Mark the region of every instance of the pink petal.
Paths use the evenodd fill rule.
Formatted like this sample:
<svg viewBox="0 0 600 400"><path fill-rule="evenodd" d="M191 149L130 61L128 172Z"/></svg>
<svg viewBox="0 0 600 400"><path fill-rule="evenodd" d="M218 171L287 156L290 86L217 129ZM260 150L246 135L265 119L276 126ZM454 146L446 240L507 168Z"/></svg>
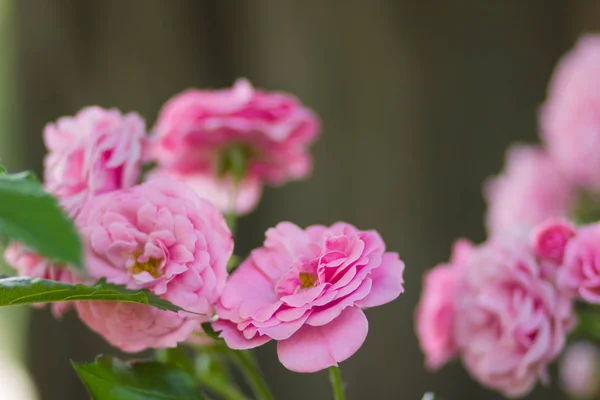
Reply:
<svg viewBox="0 0 600 400"><path fill-rule="evenodd" d="M357 308L348 308L337 318L325 326L315 327L305 325L290 338L286 340L279 341L277 349L280 362L291 371L305 373L316 372L338 364L353 355L361 346L366 338L368 330L368 322L363 312Z"/></svg>
<svg viewBox="0 0 600 400"><path fill-rule="evenodd" d="M255 336L254 338L250 339L245 338L242 332L238 330L235 324L225 320L218 320L213 323L213 328L216 332L220 332L219 337L223 338L228 346L229 347L236 350L244 350L254 348L262 345L271 340L268 336Z"/></svg>
<svg viewBox="0 0 600 400"><path fill-rule="evenodd" d="M355 303L364 308L378 306L389 302L397 298L404 291L403 284L404 263L399 258L398 253L386 252L382 258L382 264L377 268L373 269L370 275L369 275L373 282L371 291L367 297Z"/></svg>

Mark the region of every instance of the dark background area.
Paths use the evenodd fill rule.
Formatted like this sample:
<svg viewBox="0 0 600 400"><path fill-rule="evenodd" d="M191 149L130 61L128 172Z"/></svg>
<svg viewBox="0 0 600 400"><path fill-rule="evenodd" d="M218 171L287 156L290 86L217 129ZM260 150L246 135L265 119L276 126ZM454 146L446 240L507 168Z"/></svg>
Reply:
<svg viewBox="0 0 600 400"><path fill-rule="evenodd" d="M426 373L413 330L413 310L418 299L422 272L447 258L453 240L461 235L476 241L484 240L481 182L501 168L505 149L511 141L536 141L536 113L555 62L581 34L600 27L600 2L547 0L465 1L295 0L227 1L159 0L22 0L12 2L15 98L6 105L14 115L14 129L0 155L10 160L11 169L35 169L39 174L44 149L40 133L47 122L91 104L138 111L151 127L162 104L171 96L188 87L229 87L238 76L248 77L257 87L294 93L322 117L323 135L314 148L315 172L310 180L267 191L257 212L241 220L237 253L243 255L262 243L264 230L285 219L303 226L345 220L365 229L374 228L382 234L390 250L399 251L406 264L406 292L397 302L369 311L370 335L359 353L341 365L350 400L367 399L419 400L425 390L433 390L447 400L501 398L473 384L459 365L452 365L435 374ZM73 314L56 322L47 310L34 310L29 329L28 362L43 400L87 399L86 395L68 360L87 361L99 353L115 353L101 338L88 331ZM259 350L259 358L279 400L331 399L326 372L300 376L286 370L278 363L272 343ZM560 399L558 392L539 389L530 399Z"/></svg>

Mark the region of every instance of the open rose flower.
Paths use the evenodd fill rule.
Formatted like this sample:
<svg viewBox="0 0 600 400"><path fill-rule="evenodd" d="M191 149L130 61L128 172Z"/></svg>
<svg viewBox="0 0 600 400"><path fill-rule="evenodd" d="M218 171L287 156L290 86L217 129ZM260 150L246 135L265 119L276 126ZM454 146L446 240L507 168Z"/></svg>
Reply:
<svg viewBox="0 0 600 400"><path fill-rule="evenodd" d="M537 224L551 218L565 216L570 212L574 199L574 191L573 186L560 170L555 161L542 149L532 146L519 145L511 147L507 153L505 169L501 174L488 181L483 189L488 205L486 217L486 223L488 231L491 236L516 231L525 232Z"/></svg>
<svg viewBox="0 0 600 400"><path fill-rule="evenodd" d="M456 290L456 341L464 364L472 376L487 387L497 390L510 397L523 396L531 390L539 379L547 380L547 367L559 354L565 343L567 334L574 324L571 298L556 288L551 281L545 278L542 269L525 238L503 237L488 242L474 249L470 256Z"/></svg>
<svg viewBox="0 0 600 400"><path fill-rule="evenodd" d="M14 268L19 276L35 278L39 278L67 283L80 283L82 280L79 274L73 269L67 266L53 263L40 255L17 242L12 242L7 248L4 255L7 263ZM57 318L62 317L71 307L73 303L67 302L52 303L52 313Z"/></svg>
<svg viewBox="0 0 600 400"><path fill-rule="evenodd" d="M57 122L48 124L44 130L44 139L49 152L45 159L45 188L60 200L62 206L70 216L75 216L87 200L96 195L135 185L139 177L142 159L142 152L146 138L144 121L135 112L123 115L117 110L107 110L95 106L85 108L73 117L62 117Z"/></svg>
<svg viewBox="0 0 600 400"><path fill-rule="evenodd" d="M582 185L600 190L600 35L586 35L579 40L573 50L564 56L557 66L549 86L547 100L540 111L540 121L542 137L552 155L560 166L575 180Z"/></svg>
<svg viewBox="0 0 600 400"><path fill-rule="evenodd" d="M215 196L217 204L226 206L228 211L230 202L221 202L221 197L230 197L231 172L229 162L232 149L236 150L243 158L246 174L244 178L253 181L241 184L239 196L247 196L244 192L249 187L256 192L255 184L280 185L287 181L305 178L311 170L312 162L307 148L316 138L320 129L317 116L291 95L255 90L247 80L239 79L232 88L214 91L188 90L176 96L166 103L161 111L155 128L152 153L159 165L157 173L176 174L185 179L185 175L192 174L197 179L227 180L210 185L211 189L198 194L205 196ZM254 205L258 202L258 196L254 196ZM253 207L246 205L243 212Z"/></svg>
<svg viewBox="0 0 600 400"><path fill-rule="evenodd" d="M264 247L255 250L231 276L217 306L218 319L213 325L230 348L237 349L249 349L276 339L279 359L286 368L298 372L315 372L337 364L353 355L361 346L367 335L368 323L362 309L390 302L403 292L403 274L404 266L397 253L386 252L384 242L375 231L360 231L349 224L337 223L330 227L314 225L304 230L293 224L284 222L267 231Z"/></svg>
<svg viewBox="0 0 600 400"><path fill-rule="evenodd" d="M423 280L423 290L419 304L416 309L416 331L421 348L425 355L427 368L434 370L440 368L450 359L457 355L458 349L456 344L454 330L455 316L456 282L459 278L472 247L471 243L465 240L460 240L455 243L453 253L450 263L439 265L426 273Z"/></svg>
<svg viewBox="0 0 600 400"><path fill-rule="evenodd" d="M563 264L559 273L559 281L562 287L579 295L585 300L591 303L600 304L600 223L596 223L579 228L576 234L566 245Z"/></svg>
<svg viewBox="0 0 600 400"><path fill-rule="evenodd" d="M200 316L183 311L178 313L163 311L143 305L115 302L78 302L76 307L82 320L113 345L127 352L135 352L150 348L172 347L185 340L205 321L212 315L213 305L223 290L227 276L226 265L233 251L232 237L221 214L214 206L181 183L163 178L149 181L141 185L108 193L91 199L81 212L76 221L82 234L86 251L85 261L88 274L95 279L104 277L111 283L126 285L130 289L144 288L186 310L201 314Z"/></svg>

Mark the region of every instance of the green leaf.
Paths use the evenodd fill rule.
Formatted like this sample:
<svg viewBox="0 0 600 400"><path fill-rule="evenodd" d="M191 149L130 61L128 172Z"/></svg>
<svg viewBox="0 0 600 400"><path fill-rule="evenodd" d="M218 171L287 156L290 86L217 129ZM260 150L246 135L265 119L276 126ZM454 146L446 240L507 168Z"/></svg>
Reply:
<svg viewBox="0 0 600 400"><path fill-rule="evenodd" d="M72 363L79 376L94 400L206 400L193 375L173 364L153 361L141 362L126 362L110 356L102 356L92 363Z"/></svg>
<svg viewBox="0 0 600 400"><path fill-rule="evenodd" d="M33 174L26 172L17 174L5 175L0 174L0 233L10 238L21 242L33 250L51 259L70 264L76 267L82 268L82 252L80 238L71 220L59 209L56 199L46 193Z"/></svg>
<svg viewBox="0 0 600 400"><path fill-rule="evenodd" d="M423 400L442 400L441 398L437 397L434 393L428 392L426 393L425 393L422 399Z"/></svg>
<svg viewBox="0 0 600 400"><path fill-rule="evenodd" d="M163 310L176 312L185 310L143 289L137 290L129 290L125 286L108 283L103 279L91 286L80 284L71 284L35 278L21 277L0 278L0 306L6 306L53 302L74 301L89 301L93 300L130 302L148 305Z"/></svg>
<svg viewBox="0 0 600 400"><path fill-rule="evenodd" d="M201 327L206 335L213 339L218 340L223 340L219 337L219 333L216 332L213 327L211 322L206 322L201 324Z"/></svg>

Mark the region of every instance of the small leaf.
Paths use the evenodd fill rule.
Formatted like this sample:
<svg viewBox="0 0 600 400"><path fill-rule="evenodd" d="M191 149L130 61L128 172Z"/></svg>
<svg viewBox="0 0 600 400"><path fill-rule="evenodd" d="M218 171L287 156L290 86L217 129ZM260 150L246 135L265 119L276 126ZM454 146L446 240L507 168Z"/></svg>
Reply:
<svg viewBox="0 0 600 400"><path fill-rule="evenodd" d="M103 279L91 286L52 281L38 278L18 277L0 278L0 306L7 306L39 303L73 301L89 301L93 300L131 302L152 306L159 309L176 312L185 310L143 289L137 290L129 290L125 286L108 283Z"/></svg>
<svg viewBox="0 0 600 400"><path fill-rule="evenodd" d="M92 363L72 363L79 376L94 400L206 400L194 377L183 369L173 364L153 361L141 362L126 362L110 356L102 356Z"/></svg>
<svg viewBox="0 0 600 400"><path fill-rule="evenodd" d="M28 247L51 259L62 262L68 263L76 267L82 268L82 248L79 236L72 222L60 209L55 198L45 192L33 174L25 172L17 174L6 175L0 174L0 233L10 238L23 243Z"/></svg>
<svg viewBox="0 0 600 400"><path fill-rule="evenodd" d="M213 339L221 340L218 333L213 329L212 324L211 322L206 322L201 324L201 326L204 332L208 336Z"/></svg>

